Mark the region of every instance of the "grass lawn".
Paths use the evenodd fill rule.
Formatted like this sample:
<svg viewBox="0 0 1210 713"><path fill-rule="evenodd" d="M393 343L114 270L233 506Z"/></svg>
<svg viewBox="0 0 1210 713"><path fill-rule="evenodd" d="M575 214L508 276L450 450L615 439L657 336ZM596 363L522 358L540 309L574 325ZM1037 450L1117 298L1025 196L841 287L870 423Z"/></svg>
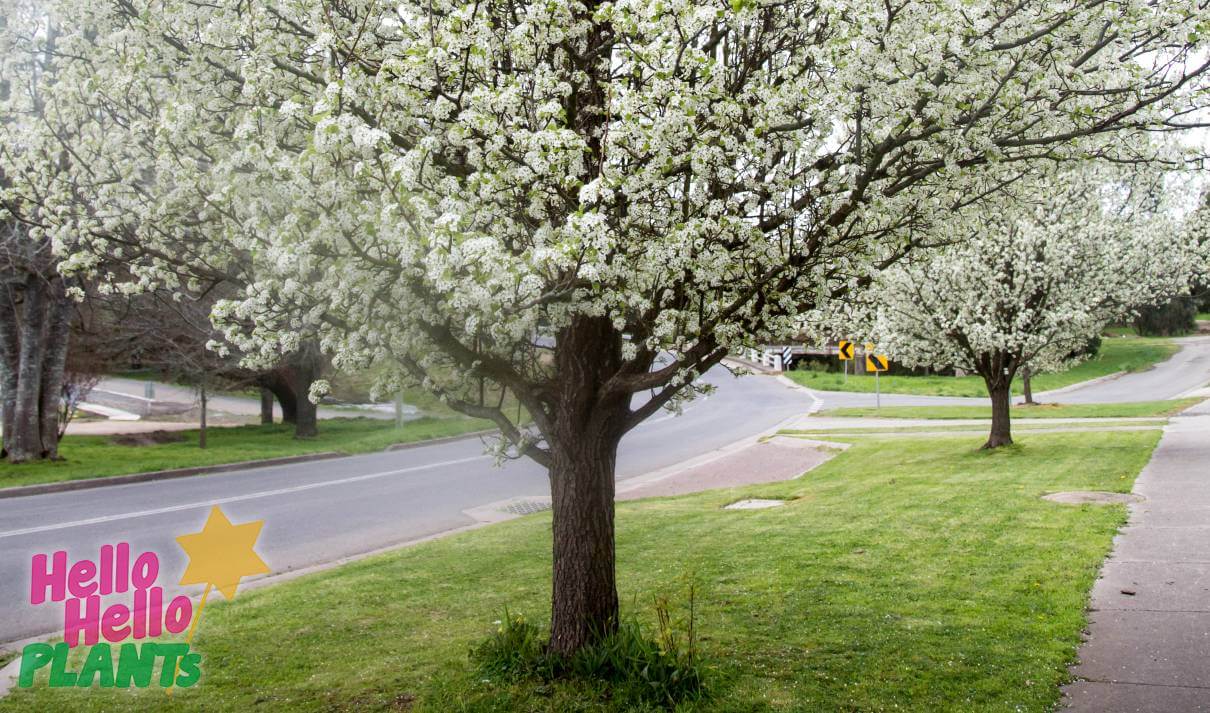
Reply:
<svg viewBox="0 0 1210 713"><path fill-rule="evenodd" d="M1179 348L1166 339L1133 337L1106 337L1098 354L1061 373L1035 375L1032 380L1034 393L1055 389L1122 371L1141 371L1172 356ZM954 377L950 376L882 376L880 388L883 393L987 397L987 390L982 378L977 376ZM828 391L875 392L875 376L850 374L846 383L842 373L803 371L790 371L785 375L805 387ZM1020 379L1014 383L1015 393L1020 393Z"/></svg>
<svg viewBox="0 0 1210 713"><path fill-rule="evenodd" d="M990 420L976 424L956 425L928 425L881 427L846 427L834 429L783 430L778 433L789 435L802 435L814 437L833 436L839 434L914 433L960 431L976 432L985 431L990 424ZM1042 422L1016 421L1011 424L1014 433L1020 431L1043 431L1073 427L1082 428L1129 427L1161 429L1167 421L1145 421L1102 419L1094 422Z"/></svg>
<svg viewBox="0 0 1210 713"><path fill-rule="evenodd" d="M60 444L61 461L16 465L0 462L0 487L5 487L135 473L333 451L351 454L381 450L391 445L465 433L490 427L487 421L464 418L426 418L409 421L397 429L393 421L363 418L333 419L320 421L318 438L303 440L293 439L293 426L283 424L212 428L207 432L208 448L198 449L196 430L181 431L184 441L140 446L118 445L108 436L67 435Z"/></svg>
<svg viewBox="0 0 1210 713"><path fill-rule="evenodd" d="M1062 404L1020 405L1013 406L1011 412L1013 419L1043 418L1119 418L1172 416L1200 402L1200 397L1174 400L1101 404ZM879 409L872 407L850 407L824 410L817 415L825 417L871 417L917 419L991 419L991 406L890 406Z"/></svg>
<svg viewBox="0 0 1210 713"><path fill-rule="evenodd" d="M801 480L679 497L622 503L618 507L618 559L623 613L653 627L653 596L682 596L688 578L697 582L697 624L710 699L688 710L739 712L790 711L1046 711L1055 703L1081 637L1089 591L1115 532L1126 520L1125 507L1062 506L1038 499L1047 492L1077 489L1128 491L1160 436L1155 432L1027 434L1012 448L978 452L979 439L863 440ZM506 608L541 622L549 607L550 514L544 513L404 549L207 605L196 646L203 656L201 683L168 698L161 690L78 690L41 687L16 691L0 702L0 711L226 710L610 711L610 700L582 684L563 682L548 686L486 679L468 663L468 649L485 638ZM724 511L721 506L742 496L788 498L788 505L770 510Z"/></svg>

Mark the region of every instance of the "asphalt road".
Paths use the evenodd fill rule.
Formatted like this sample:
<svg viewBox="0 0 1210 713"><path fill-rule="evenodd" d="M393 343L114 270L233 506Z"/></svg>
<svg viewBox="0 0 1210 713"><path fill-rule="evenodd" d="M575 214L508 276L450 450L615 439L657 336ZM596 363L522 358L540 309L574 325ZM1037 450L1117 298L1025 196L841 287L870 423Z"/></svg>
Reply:
<svg viewBox="0 0 1210 713"><path fill-rule="evenodd" d="M180 576L185 563L174 537L201 529L211 505L220 504L233 521L265 520L257 549L276 573L327 562L474 523L463 511L515 497L550 494L544 470L526 459L495 467L477 438L404 450L279 467L0 500L0 643L55 631L62 627L62 604L28 605L31 555L66 549L70 560L97 558L101 544L129 542L133 553L153 550L160 555L163 582ZM690 403L680 417L661 413L627 435L619 453L618 478L624 480L675 464L766 430L791 417L805 414L812 402L808 395L771 377L753 376L737 379L721 368L706 377L719 388L710 396ZM183 590L200 594L198 587Z"/></svg>
<svg viewBox="0 0 1210 713"><path fill-rule="evenodd" d="M1201 336L1174 339L1182 348L1174 357L1146 371L1126 374L1088 384L1074 389L1035 393L1035 400L1050 403L1113 403L1164 400L1181 397L1210 386L1210 337ZM918 396L894 394L883 394L880 401L883 406L976 405L989 405L990 401L984 398ZM875 406L875 393L831 392L813 390L813 394L823 403L823 408L870 407ZM1019 389L1019 382L1014 382L1014 388ZM1023 399L1018 395L1014 400L1019 402Z"/></svg>
<svg viewBox="0 0 1210 713"><path fill-rule="evenodd" d="M1173 339L1183 347L1175 356L1147 371L1125 375L1055 396L1054 400L1066 403L1108 403L1173 399L1207 387L1210 383L1210 336L1199 336Z"/></svg>

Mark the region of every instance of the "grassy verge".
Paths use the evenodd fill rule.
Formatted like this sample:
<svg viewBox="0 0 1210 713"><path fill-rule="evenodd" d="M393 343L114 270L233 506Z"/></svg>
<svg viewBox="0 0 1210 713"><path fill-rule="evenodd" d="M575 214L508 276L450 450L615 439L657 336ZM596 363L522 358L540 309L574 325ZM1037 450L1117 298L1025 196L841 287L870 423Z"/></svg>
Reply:
<svg viewBox="0 0 1210 713"><path fill-rule="evenodd" d="M1200 402L1199 397L1162 401L1117 403L1105 404L1069 404L1017 405L1011 409L1012 419L1049 418L1119 418L1172 416ZM820 411L819 416L900 418L909 419L991 419L991 406L957 406L890 406L879 409L871 407L850 407Z"/></svg>
<svg viewBox="0 0 1210 713"><path fill-rule="evenodd" d="M1126 508L1061 506L1038 499L1047 492L1076 489L1126 491L1152 452L1158 433L1025 434L1014 447L977 452L978 439L858 440L852 448L799 481L618 504L618 561L624 617L642 619L650 629L653 596L681 592L690 576L697 582L697 626L712 698L694 709L719 712L924 710L933 711L1045 711L1055 704L1080 639L1088 593ZM73 690L40 688L16 691L0 702L0 710L224 710L616 711L603 693L574 683L509 684L472 669L467 650L487 637L505 608L541 622L548 614L551 516L544 513L391 553L207 605L196 643L204 658L201 684L168 697L161 691ZM725 512L721 506L743 495L791 499L783 508Z"/></svg>
<svg viewBox="0 0 1210 713"><path fill-rule="evenodd" d="M198 466L225 464L244 461L333 451L351 454L381 450L390 445L456 435L490 427L486 421L463 418L421 418L396 427L393 422L378 419L351 418L320 421L319 437L300 441L293 438L293 426L280 424L214 428L207 431L208 448L198 449L196 430L181 431L182 441L138 446L119 445L109 436L65 436L60 445L61 461L15 465L0 462L0 488Z"/></svg>
<svg viewBox="0 0 1210 713"><path fill-rule="evenodd" d="M817 429L785 430L778 432L787 435L820 437L839 434L868 434L893 433L983 431L990 425L990 421L981 421L977 424L955 425L932 425L877 427L846 427L834 429ZM1146 421L1101 419L1093 422L1057 422L1045 423L1016 421L1012 423L1013 431L1044 431L1069 427L1092 428L1121 427L1162 428L1166 421Z"/></svg>
<svg viewBox="0 0 1210 713"><path fill-rule="evenodd" d="M1104 339L1100 352L1095 356L1061 373L1036 375L1033 379L1034 393L1060 388L1122 371L1141 371L1172 356L1179 348L1168 340L1159 338L1115 337ZM987 397L984 381L978 376L954 377L950 376L882 376L879 381L882 393ZM806 387L828 391L875 392L875 380L874 376L850 374L846 382L842 374L829 372L791 371L785 375Z"/></svg>

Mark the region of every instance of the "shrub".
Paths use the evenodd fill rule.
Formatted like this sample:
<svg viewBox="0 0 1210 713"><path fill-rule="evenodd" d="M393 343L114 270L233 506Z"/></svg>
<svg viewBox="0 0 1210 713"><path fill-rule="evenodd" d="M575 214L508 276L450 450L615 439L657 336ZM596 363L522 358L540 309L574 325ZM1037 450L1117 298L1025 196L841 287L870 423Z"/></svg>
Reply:
<svg viewBox="0 0 1210 713"><path fill-rule="evenodd" d="M1195 331L1197 307L1193 298L1183 295L1176 297L1164 304L1149 306L1140 310L1135 320L1135 326L1141 336L1172 336Z"/></svg>
<svg viewBox="0 0 1210 713"><path fill-rule="evenodd" d="M547 646L548 634L544 629L506 611L495 634L472 650L471 657L485 676L514 680L533 679L546 683L560 679L578 681L597 687L604 683L607 695L615 704L624 700L672 709L682 702L702 699L705 692L698 658L695 625L695 593L691 586L684 634L679 634L674 626L670 604L666 597L658 597L654 603L658 629L656 639L647 638L637 621L621 621L615 631L597 637L595 641L568 658L551 652Z"/></svg>

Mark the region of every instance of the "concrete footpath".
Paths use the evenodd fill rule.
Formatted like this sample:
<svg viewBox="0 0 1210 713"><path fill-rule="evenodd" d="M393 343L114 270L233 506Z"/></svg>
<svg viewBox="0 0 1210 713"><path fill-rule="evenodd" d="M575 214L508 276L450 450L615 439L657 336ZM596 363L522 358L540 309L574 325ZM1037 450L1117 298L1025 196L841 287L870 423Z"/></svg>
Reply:
<svg viewBox="0 0 1210 713"><path fill-rule="evenodd" d="M1146 499L1130 507L1130 520L1115 540L1114 551L1104 565L1092 593L1088 639L1079 652L1079 662L1072 671L1077 680L1064 688L1066 710L1094 713L1190 713L1210 710L1210 405L1204 403L1172 420L1152 458L1137 480L1133 492Z"/></svg>

